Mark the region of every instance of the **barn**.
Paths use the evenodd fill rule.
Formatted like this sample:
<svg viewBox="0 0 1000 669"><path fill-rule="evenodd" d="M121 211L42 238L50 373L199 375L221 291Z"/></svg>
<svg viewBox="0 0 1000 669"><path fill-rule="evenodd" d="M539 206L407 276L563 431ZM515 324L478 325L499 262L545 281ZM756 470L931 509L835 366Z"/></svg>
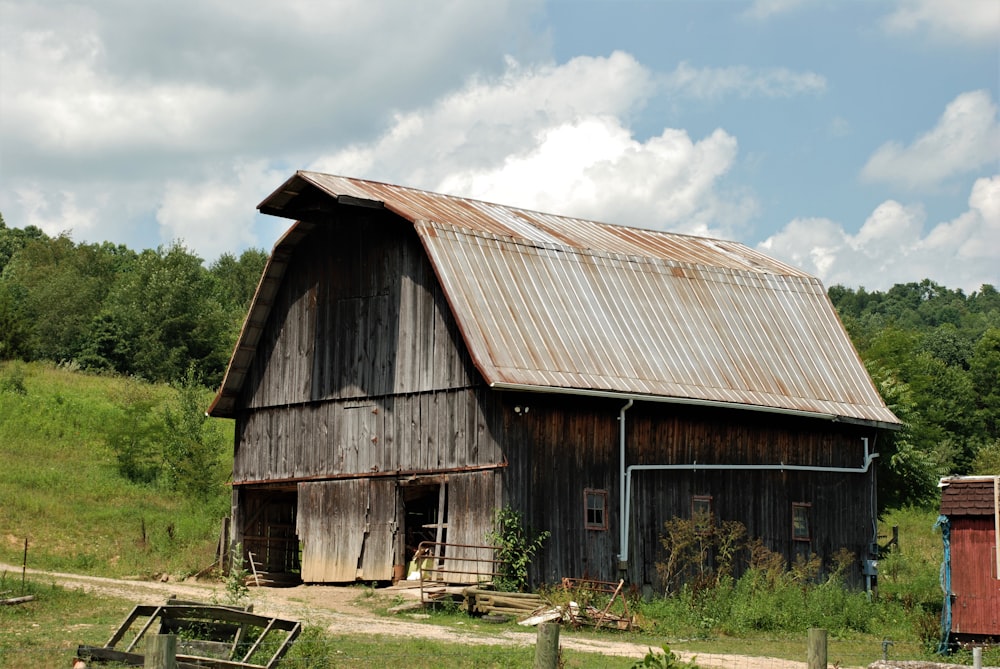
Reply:
<svg viewBox="0 0 1000 669"><path fill-rule="evenodd" d="M873 555L876 539L875 463L880 435L900 424L882 401L817 279L738 243L593 222L370 181L299 171L260 204L259 211L295 221L273 248L210 415L235 419L232 538L273 572L294 572L307 582L382 581L409 562L419 540L441 539L457 559L464 546L483 545L497 507L515 508L534 529L551 532L530 571L534 583L581 577L659 588L655 563L664 558L659 538L666 520L708 510L718 519L737 520L789 560L812 553L826 559L846 547L861 561Z"/></svg>
<svg viewBox="0 0 1000 669"><path fill-rule="evenodd" d="M942 573L945 596L942 614L943 649L954 643L1000 639L1000 532L998 509L1000 502L1000 476L955 476L942 479L940 483L941 493L940 516L938 522L944 542L944 559Z"/></svg>

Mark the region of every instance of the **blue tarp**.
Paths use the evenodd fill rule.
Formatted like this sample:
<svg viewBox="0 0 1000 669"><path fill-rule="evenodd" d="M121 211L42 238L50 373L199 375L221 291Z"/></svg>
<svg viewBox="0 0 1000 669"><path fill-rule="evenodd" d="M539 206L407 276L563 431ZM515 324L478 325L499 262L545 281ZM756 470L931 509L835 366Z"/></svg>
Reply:
<svg viewBox="0 0 1000 669"><path fill-rule="evenodd" d="M939 577L941 587L944 593L944 598L941 621L941 639L938 649L938 653L947 654L949 650L949 641L952 623L952 610L950 537L950 521L948 517L940 514L934 526L934 530L940 527L942 535L944 554Z"/></svg>

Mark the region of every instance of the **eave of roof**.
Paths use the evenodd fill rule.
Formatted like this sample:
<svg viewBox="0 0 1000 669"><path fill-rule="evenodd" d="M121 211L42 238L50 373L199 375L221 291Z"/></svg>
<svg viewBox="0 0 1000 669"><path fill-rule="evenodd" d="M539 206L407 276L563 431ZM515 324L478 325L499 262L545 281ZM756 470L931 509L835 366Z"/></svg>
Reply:
<svg viewBox="0 0 1000 669"><path fill-rule="evenodd" d="M221 388L209 412L229 417L252 357L273 296L295 244L337 204L387 208L413 224L427 252L476 367L491 386L723 406L836 419L894 429L900 424L880 398L817 279L738 243L597 223L372 182L300 171L260 204L261 212L300 219L275 246Z"/></svg>

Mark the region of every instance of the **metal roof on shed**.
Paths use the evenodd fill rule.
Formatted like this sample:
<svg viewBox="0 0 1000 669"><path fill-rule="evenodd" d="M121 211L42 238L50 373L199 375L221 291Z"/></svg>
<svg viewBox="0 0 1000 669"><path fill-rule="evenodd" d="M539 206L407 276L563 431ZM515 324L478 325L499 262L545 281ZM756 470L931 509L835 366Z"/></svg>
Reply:
<svg viewBox="0 0 1000 669"><path fill-rule="evenodd" d="M895 428L899 421L884 405L818 280L739 243L587 221L369 181L300 171L261 204L261 212L303 219L333 203L381 206L411 222L427 252L476 367L489 385L499 388L594 394L660 401L714 404L849 420ZM290 248L320 218L297 225L276 245L212 413L229 416L268 307L268 286L281 278Z"/></svg>

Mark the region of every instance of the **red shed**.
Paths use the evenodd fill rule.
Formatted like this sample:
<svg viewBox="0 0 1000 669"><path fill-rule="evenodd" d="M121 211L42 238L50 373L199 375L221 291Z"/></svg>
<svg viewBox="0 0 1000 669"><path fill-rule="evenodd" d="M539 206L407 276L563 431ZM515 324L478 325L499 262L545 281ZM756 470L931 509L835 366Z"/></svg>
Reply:
<svg viewBox="0 0 1000 669"><path fill-rule="evenodd" d="M939 523L942 527L945 545L944 586L948 594L945 599L943 626L946 643L988 637L1000 637L1000 553L997 548L1000 538L998 508L1000 501L1000 476L966 476L941 479L942 494Z"/></svg>

